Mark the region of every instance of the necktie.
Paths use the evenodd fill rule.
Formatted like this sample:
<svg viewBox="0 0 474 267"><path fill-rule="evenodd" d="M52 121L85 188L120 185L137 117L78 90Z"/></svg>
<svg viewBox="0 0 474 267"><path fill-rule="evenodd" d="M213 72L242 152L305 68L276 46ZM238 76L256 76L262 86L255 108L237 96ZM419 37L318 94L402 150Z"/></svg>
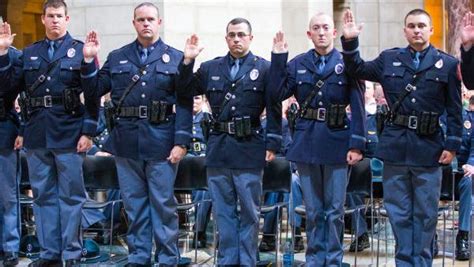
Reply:
<svg viewBox="0 0 474 267"><path fill-rule="evenodd" d="M148 55L148 50L147 48L143 48L141 52L141 62L144 63L146 62Z"/></svg>
<svg viewBox="0 0 474 267"><path fill-rule="evenodd" d="M55 41L49 41L48 55L50 60L52 60L53 56L54 56L55 48Z"/></svg>
<svg viewBox="0 0 474 267"><path fill-rule="evenodd" d="M240 67L239 60L240 59L235 59L230 71L230 75L232 79L235 79L235 75L236 76L238 72Z"/></svg>
<svg viewBox="0 0 474 267"><path fill-rule="evenodd" d="M317 68L318 72L318 74L322 74L323 73L326 61L325 56L320 56L318 62Z"/></svg>
<svg viewBox="0 0 474 267"><path fill-rule="evenodd" d="M415 69L418 69L420 64L420 52L416 51L418 52L415 52L415 56L413 60L414 65Z"/></svg>

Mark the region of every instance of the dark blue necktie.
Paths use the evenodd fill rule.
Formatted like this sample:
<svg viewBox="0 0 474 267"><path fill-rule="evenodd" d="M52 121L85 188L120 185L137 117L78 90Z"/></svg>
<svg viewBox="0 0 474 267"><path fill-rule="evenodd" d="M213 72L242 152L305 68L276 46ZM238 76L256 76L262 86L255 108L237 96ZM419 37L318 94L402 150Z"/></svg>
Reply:
<svg viewBox="0 0 474 267"><path fill-rule="evenodd" d="M413 62L415 69L418 69L420 64L420 52L416 51L418 52L415 52L415 58L414 56Z"/></svg>
<svg viewBox="0 0 474 267"><path fill-rule="evenodd" d="M141 63L145 63L147 59L148 55L148 50L147 48L143 48L141 52Z"/></svg>
<svg viewBox="0 0 474 267"><path fill-rule="evenodd" d="M318 61L317 68L318 74L322 74L324 70L326 61L325 56L320 56Z"/></svg>
<svg viewBox="0 0 474 267"><path fill-rule="evenodd" d="M230 75L232 79L236 79L235 78L238 72L240 67L239 60L240 59L238 59L234 60L234 61L230 71Z"/></svg>
<svg viewBox="0 0 474 267"><path fill-rule="evenodd" d="M54 55L56 42L54 41L49 41L49 45L48 52L49 60L52 60Z"/></svg>

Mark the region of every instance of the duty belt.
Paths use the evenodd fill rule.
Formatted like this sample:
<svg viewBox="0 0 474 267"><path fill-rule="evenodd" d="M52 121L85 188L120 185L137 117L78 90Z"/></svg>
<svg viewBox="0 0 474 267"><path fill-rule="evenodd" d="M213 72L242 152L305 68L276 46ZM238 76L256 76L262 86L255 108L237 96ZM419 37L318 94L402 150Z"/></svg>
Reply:
<svg viewBox="0 0 474 267"><path fill-rule="evenodd" d="M53 106L54 105L62 105L63 103L63 97L61 96L57 96L45 95L47 96L39 97L31 97L29 101L32 108L39 107L44 107L49 108Z"/></svg>
<svg viewBox="0 0 474 267"><path fill-rule="evenodd" d="M229 121L231 122L214 122L212 126L212 129L216 131L222 132L233 135L236 133L235 128L235 122L233 121ZM256 128L260 126L261 125L253 122L252 123L252 130L255 130Z"/></svg>
<svg viewBox="0 0 474 267"><path fill-rule="evenodd" d="M325 122L327 118L327 112L326 108L315 108L317 109L308 108L302 116L302 118L320 121L323 122Z"/></svg>
<svg viewBox="0 0 474 267"><path fill-rule="evenodd" d="M190 146L190 150L194 152L205 152L207 147L208 146L204 143L200 142L191 142Z"/></svg>
<svg viewBox="0 0 474 267"><path fill-rule="evenodd" d="M145 119L149 117L149 107L144 105L140 106L132 107L121 107L117 115L119 117L133 117L138 118ZM173 114L173 105L169 104L171 105L167 105L166 110L166 115L168 116L172 114Z"/></svg>
<svg viewBox="0 0 474 267"><path fill-rule="evenodd" d="M408 115L410 116L400 114L396 114L391 122L395 125L406 127L413 130L416 130L418 126L418 116L414 115Z"/></svg>

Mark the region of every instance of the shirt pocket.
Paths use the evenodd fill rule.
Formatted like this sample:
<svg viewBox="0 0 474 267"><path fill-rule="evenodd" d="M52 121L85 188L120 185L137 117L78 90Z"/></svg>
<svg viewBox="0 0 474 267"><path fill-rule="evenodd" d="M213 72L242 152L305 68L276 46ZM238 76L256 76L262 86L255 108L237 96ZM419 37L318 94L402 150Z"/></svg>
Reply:
<svg viewBox="0 0 474 267"><path fill-rule="evenodd" d="M80 74L81 62L80 61L68 60L62 60L60 63L60 79L62 83L69 83L73 81L79 81Z"/></svg>
<svg viewBox="0 0 474 267"><path fill-rule="evenodd" d="M155 81L156 87L168 91L173 91L174 89L173 77L178 73L177 66L172 65L168 64L157 64L155 67L155 74L156 72Z"/></svg>
<svg viewBox="0 0 474 267"><path fill-rule="evenodd" d="M243 85L243 92L242 99L240 100L244 105L248 105L250 107L260 107L264 105L265 101L264 102L265 94L265 90L263 81L259 80L254 80L256 81L248 80L250 81L245 81Z"/></svg>
<svg viewBox="0 0 474 267"><path fill-rule="evenodd" d="M40 68L41 62L40 60L35 60L33 61L25 61L23 65L23 69L24 73L26 86L29 87L35 82L42 73L39 72Z"/></svg>

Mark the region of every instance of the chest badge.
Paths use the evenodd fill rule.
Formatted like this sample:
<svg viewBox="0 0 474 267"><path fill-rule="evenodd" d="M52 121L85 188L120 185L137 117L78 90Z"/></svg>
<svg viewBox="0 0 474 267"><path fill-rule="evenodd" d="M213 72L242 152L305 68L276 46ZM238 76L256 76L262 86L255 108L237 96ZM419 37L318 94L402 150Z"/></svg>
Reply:
<svg viewBox="0 0 474 267"><path fill-rule="evenodd" d="M74 48L70 48L67 52L67 56L70 58L73 58L76 54L76 50Z"/></svg>
<svg viewBox="0 0 474 267"><path fill-rule="evenodd" d="M253 82L254 81L259 77L259 73L258 69L253 69L250 73L250 78Z"/></svg>
<svg viewBox="0 0 474 267"><path fill-rule="evenodd" d="M435 64L435 67L439 69L441 69L443 66L443 59L439 59Z"/></svg>
<svg viewBox="0 0 474 267"><path fill-rule="evenodd" d="M169 55L165 53L165 54L162 55L162 61L165 63L169 63L170 61L170 56Z"/></svg>
<svg viewBox="0 0 474 267"><path fill-rule="evenodd" d="M334 71L335 69L335 73L337 74L341 74L344 70L344 67L342 63L341 65L340 63L336 65Z"/></svg>
<svg viewBox="0 0 474 267"><path fill-rule="evenodd" d="M469 120L465 120L467 121L464 121L464 127L469 130L470 128L471 130L471 126L472 126L470 121Z"/></svg>

